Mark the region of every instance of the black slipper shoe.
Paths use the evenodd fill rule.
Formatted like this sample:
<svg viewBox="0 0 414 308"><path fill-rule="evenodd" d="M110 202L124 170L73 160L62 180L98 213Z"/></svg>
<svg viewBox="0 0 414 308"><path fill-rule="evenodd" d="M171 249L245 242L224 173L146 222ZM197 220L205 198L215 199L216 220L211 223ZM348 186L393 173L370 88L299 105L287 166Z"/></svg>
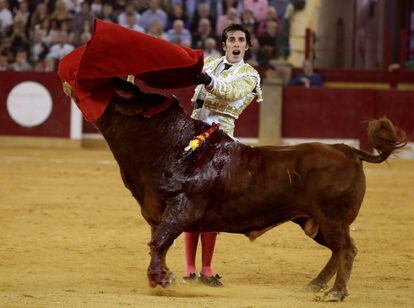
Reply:
<svg viewBox="0 0 414 308"><path fill-rule="evenodd" d="M207 276L201 273L198 279L200 282L206 285L213 287L219 287L223 286L223 284L220 280L222 277L217 274L214 276Z"/></svg>

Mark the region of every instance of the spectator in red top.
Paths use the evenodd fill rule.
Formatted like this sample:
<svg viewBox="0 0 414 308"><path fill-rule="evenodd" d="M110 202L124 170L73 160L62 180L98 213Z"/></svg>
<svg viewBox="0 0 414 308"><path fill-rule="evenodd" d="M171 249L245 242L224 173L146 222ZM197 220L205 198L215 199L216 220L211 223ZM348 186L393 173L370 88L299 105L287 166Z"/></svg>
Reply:
<svg viewBox="0 0 414 308"><path fill-rule="evenodd" d="M232 24L240 24L241 22L238 11L236 8L230 7L227 11L226 15L219 16L216 27L216 33L220 35L226 27L230 26Z"/></svg>

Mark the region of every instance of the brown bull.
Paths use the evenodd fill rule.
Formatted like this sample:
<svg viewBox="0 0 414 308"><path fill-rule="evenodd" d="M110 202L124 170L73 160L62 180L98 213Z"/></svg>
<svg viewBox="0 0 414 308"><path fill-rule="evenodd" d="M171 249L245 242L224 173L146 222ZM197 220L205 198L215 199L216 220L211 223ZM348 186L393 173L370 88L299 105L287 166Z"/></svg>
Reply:
<svg viewBox="0 0 414 308"><path fill-rule="evenodd" d="M300 225L308 236L332 251L332 256L319 275L310 282L309 288L314 291L325 289L330 279L336 274L334 285L325 295L324 300L335 301L341 300L348 295L347 284L357 250L349 233L349 226L357 216L365 193L365 178L361 161L379 163L387 159L392 152L406 143L405 135L396 130L388 119L370 121L368 134L371 144L380 154L373 155L342 144L329 145L318 143L310 143L284 147L251 147L235 141L219 130L215 132L195 151L183 151L189 141L209 128L208 124L189 118L177 101L155 94L144 94L136 87L114 78L116 94L103 115L95 123L105 138L119 165L123 181L141 206L142 215L151 226L152 233L150 242L151 260L148 269L150 286L167 285L171 276L165 261L167 252L175 239L184 231L217 231L246 234L251 240L283 222L292 221Z"/></svg>

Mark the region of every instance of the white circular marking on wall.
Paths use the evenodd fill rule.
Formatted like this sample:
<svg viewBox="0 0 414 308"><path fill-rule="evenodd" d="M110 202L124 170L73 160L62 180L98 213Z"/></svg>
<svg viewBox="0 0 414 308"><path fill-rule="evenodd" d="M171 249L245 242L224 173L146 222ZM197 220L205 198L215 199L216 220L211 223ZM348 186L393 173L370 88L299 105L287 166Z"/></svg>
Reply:
<svg viewBox="0 0 414 308"><path fill-rule="evenodd" d="M47 120L51 113L53 104L51 96L49 92L42 84L31 81L27 81L18 84L9 93L7 100L7 109L9 114L14 121L20 125L26 127L33 127L41 124Z"/></svg>

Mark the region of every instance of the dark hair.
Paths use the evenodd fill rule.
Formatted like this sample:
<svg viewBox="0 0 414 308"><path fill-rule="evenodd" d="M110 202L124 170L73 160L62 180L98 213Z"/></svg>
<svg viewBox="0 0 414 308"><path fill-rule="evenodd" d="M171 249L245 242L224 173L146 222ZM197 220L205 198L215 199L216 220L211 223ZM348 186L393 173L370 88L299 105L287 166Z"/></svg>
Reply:
<svg viewBox="0 0 414 308"><path fill-rule="evenodd" d="M231 24L230 26L226 27L223 31L221 39L221 42L224 43L227 41L229 31L230 32L237 31L241 31L245 33L247 45L250 47L251 45L251 38L250 33L243 25L239 24Z"/></svg>

